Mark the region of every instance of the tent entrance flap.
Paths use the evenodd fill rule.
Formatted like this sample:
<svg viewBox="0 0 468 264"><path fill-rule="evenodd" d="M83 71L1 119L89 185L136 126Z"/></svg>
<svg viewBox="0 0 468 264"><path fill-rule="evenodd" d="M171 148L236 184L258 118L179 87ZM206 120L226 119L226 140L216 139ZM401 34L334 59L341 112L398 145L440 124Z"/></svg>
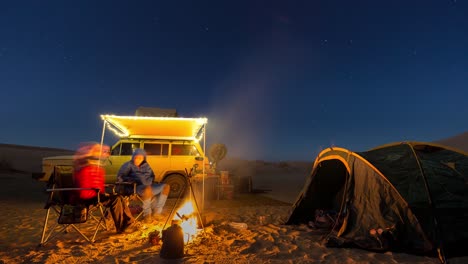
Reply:
<svg viewBox="0 0 468 264"><path fill-rule="evenodd" d="M289 218L288 223L292 224L305 223L315 220L315 210L319 209L320 210L340 212L342 207L343 197L345 193L345 185L348 173L345 165L339 160L327 160L320 163L310 185L303 198L295 209L293 215Z"/></svg>

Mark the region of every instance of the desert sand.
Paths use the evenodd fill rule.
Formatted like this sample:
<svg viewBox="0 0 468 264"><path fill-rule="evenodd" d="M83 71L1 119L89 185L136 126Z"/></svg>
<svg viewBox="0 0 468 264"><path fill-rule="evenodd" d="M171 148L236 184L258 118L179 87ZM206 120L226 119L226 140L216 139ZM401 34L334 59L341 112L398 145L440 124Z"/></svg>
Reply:
<svg viewBox="0 0 468 264"><path fill-rule="evenodd" d="M148 224L141 223L136 231L124 234L118 234L112 229L98 233L96 243L88 243L75 232L67 233L59 236L43 246L39 246L45 213L44 206L46 199L44 192L44 183L33 180L29 171L15 167L10 171L4 170L0 174L0 185L3 189L0 193L0 205L2 209L0 216L0 263L439 263L437 258L390 252L378 253L358 249L338 248L327 248L321 243L322 233L307 226L283 226L291 210L291 202L295 200L312 165L306 163L272 163L257 161L232 161L223 165L223 169L229 170L233 175L252 174L254 188L272 190L268 193L252 194L244 194L236 193L233 200L207 200L201 213L204 221L204 229L191 241L185 245L185 257L172 262L159 257L161 246L149 243L148 234L155 230L162 230L164 221ZM23 168L35 168L38 154L17 164L13 161L15 152L11 146L8 155L4 155L11 165L31 162ZM163 215L167 215L177 199L169 199ZM246 223L246 229L235 229L231 223ZM451 259L451 263L468 263L466 258ZM264 221L260 223L259 216L264 216Z"/></svg>

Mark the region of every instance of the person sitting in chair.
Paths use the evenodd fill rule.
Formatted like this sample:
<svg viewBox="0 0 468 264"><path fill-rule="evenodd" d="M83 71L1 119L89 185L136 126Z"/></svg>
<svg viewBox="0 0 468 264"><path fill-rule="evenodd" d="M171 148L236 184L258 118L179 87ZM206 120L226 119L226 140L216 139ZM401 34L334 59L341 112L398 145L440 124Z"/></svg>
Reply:
<svg viewBox="0 0 468 264"><path fill-rule="evenodd" d="M142 149L135 149L131 160L122 165L117 175L118 182L129 182L136 183L136 190L143 200L143 217L146 222L151 222L153 218L157 218L157 216L161 214L170 191L170 185L163 183L155 183L154 180L155 176L153 171L146 159L146 152Z"/></svg>
<svg viewBox="0 0 468 264"><path fill-rule="evenodd" d="M136 221L130 211L127 204L121 195L111 194L105 192L105 185L104 183L105 171L100 164L100 161L108 156L109 150L109 146L102 146L97 143L84 143L77 151L74 156L74 180L76 188L95 188L99 189L99 200L107 207L109 207L115 226L117 233L121 233L135 229L133 228L128 228L134 225ZM82 202L94 203L97 198L97 192L93 190L81 190L77 192L77 199Z"/></svg>

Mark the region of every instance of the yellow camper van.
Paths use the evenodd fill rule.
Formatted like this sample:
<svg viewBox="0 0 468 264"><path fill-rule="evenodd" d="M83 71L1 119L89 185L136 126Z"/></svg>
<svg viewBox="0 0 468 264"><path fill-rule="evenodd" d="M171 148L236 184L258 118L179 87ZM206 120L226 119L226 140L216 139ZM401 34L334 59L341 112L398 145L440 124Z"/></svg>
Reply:
<svg viewBox="0 0 468 264"><path fill-rule="evenodd" d="M171 187L171 197L177 197L182 190L187 180L186 173L192 171L193 177L199 177L207 173L210 169L210 164L200 143L204 143L206 118L155 117L129 116L103 115L101 117L104 123L103 127L102 140L107 130L111 131L121 139L111 146L110 155L103 165L106 171L106 183L115 183L117 174L122 164L130 160L134 149L141 148L147 152L147 160L155 174L155 181L168 183ZM68 167L72 172L72 156L45 157L42 162L43 172L39 180L48 181L58 165L62 169Z"/></svg>

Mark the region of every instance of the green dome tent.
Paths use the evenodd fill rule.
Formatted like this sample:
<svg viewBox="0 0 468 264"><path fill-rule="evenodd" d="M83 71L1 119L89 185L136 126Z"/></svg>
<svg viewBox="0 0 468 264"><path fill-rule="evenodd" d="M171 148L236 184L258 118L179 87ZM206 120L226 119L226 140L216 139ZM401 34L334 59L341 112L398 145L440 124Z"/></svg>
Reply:
<svg viewBox="0 0 468 264"><path fill-rule="evenodd" d="M461 251L468 249L468 154L441 145L418 142L402 142L385 145L365 152L354 152L341 148L329 148L322 151L315 160L311 174L307 179L304 187L293 207L292 212L286 224L308 224L315 221L317 210L332 211L336 212L335 224L329 228L330 232L326 237L327 246L359 247L370 250L385 251L389 250L423 254L430 254L438 252L440 257L455 256L466 253Z"/></svg>

